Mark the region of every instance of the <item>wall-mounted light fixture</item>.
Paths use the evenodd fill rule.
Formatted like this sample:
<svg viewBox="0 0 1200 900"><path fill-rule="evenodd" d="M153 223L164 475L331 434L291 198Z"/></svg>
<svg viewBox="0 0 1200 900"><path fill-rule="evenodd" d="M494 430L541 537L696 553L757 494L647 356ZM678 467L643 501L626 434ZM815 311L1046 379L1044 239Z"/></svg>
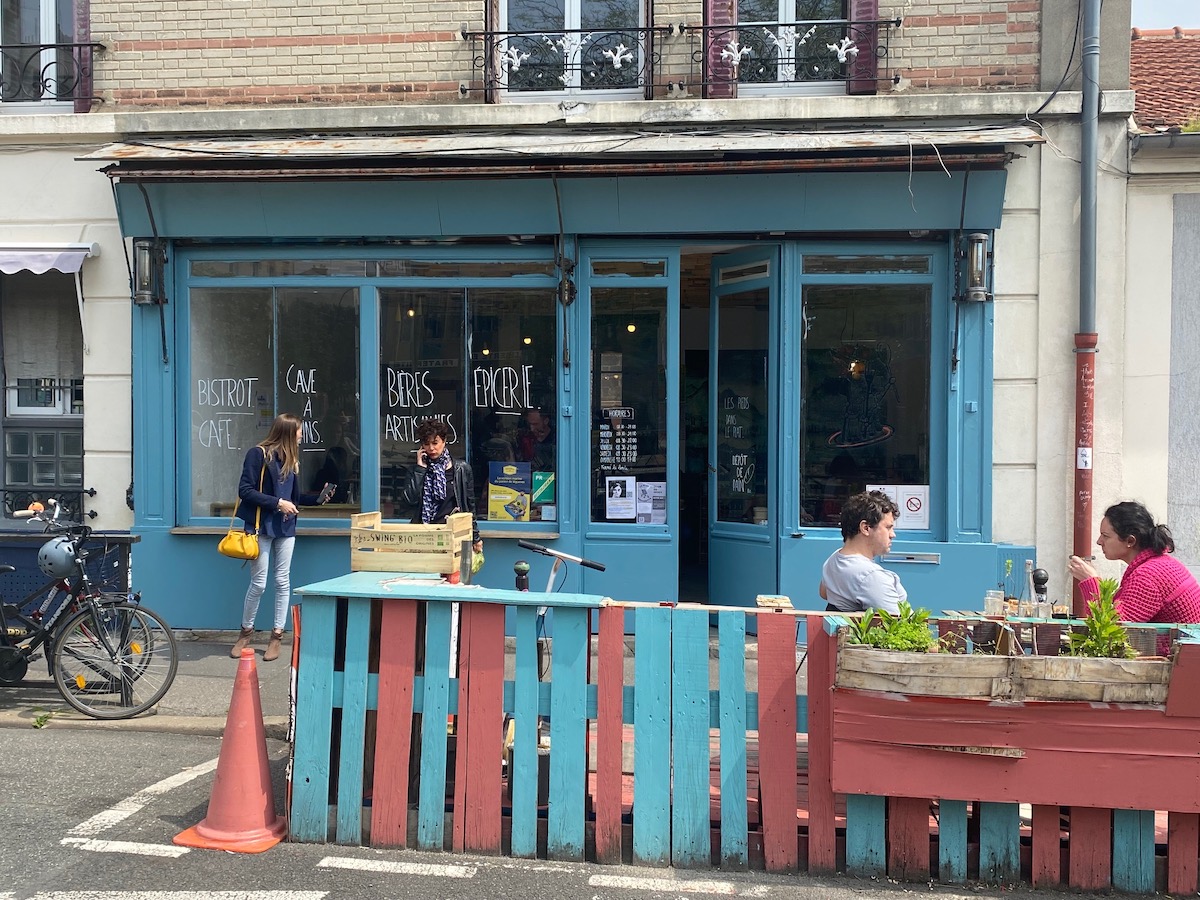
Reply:
<svg viewBox="0 0 1200 900"><path fill-rule="evenodd" d="M164 284L166 257L166 242L160 239L144 238L133 241L133 302L138 305L162 305L167 302Z"/></svg>
<svg viewBox="0 0 1200 900"><path fill-rule="evenodd" d="M988 289L991 255L988 249L989 235L977 232L968 234L965 258L966 272L966 300L980 302L992 299L992 295Z"/></svg>

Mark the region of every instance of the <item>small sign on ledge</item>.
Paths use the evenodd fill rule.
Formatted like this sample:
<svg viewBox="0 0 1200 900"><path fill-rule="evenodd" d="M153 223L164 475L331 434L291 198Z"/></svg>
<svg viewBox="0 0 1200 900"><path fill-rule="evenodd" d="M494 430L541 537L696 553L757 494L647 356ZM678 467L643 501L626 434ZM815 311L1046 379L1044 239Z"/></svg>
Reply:
<svg viewBox="0 0 1200 900"><path fill-rule="evenodd" d="M788 596L780 595L761 594L756 596L756 605L760 608L768 608L791 609L793 606Z"/></svg>

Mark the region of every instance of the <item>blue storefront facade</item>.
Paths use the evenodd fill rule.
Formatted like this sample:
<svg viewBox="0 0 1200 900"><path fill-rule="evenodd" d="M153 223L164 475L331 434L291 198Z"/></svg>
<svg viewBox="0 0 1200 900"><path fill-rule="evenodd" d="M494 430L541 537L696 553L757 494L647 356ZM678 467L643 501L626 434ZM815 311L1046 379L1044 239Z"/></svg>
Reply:
<svg viewBox="0 0 1200 900"><path fill-rule="evenodd" d="M453 455L471 462L487 562L477 579L487 586L511 586L520 537L606 563L605 573L571 566L559 573L562 589L633 600L752 605L759 594L785 594L799 608L822 608L816 589L822 561L841 543L836 516L846 495L869 485L887 489L902 506L897 540L885 564L899 572L914 603L934 610L979 608L985 590L1022 571L1033 550L992 542L992 302L965 289L969 235L992 237L1000 225L1012 133L932 141L913 163L913 144L885 159L886 147L741 159L660 157L612 166L596 160L558 160L542 169L499 159L449 172L430 163L405 174L381 171L347 140L298 164L273 150L218 163L198 152L159 156L108 152L122 229L130 239L155 239L163 252L161 295L136 306L133 315L135 582L178 627L229 628L237 617L247 572L214 551L230 515L243 455L279 411L304 419L302 479L339 485L331 505L302 512L293 584L324 580L349 570L349 515L371 509L403 522L416 423L432 415L448 423ZM533 589L545 586L549 563L533 557Z"/></svg>

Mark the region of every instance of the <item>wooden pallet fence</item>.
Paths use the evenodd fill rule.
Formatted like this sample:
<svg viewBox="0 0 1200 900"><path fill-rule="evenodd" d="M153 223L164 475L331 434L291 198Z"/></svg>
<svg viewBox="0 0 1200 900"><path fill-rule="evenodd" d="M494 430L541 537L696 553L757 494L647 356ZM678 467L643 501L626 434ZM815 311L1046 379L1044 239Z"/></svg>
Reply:
<svg viewBox="0 0 1200 900"><path fill-rule="evenodd" d="M927 654L882 654L877 660L863 659L872 651L845 645L843 620L809 622L810 778L828 763L832 791L846 794L846 872L857 875L884 875L900 880L963 883L972 878L999 884L1027 880L1036 886L1068 886L1079 889L1188 894L1196 892L1200 794L1180 788L1200 780L1200 701L1200 634L1182 627L1174 660L984 659ZM809 830L810 870L828 870L833 840L827 823L812 817ZM1166 828L1165 884L1156 882L1156 820ZM894 658L907 655L907 667Z"/></svg>
<svg viewBox="0 0 1200 900"><path fill-rule="evenodd" d="M1200 852L1200 794L1183 788L1200 779L1200 633L1182 628L1162 703L1084 701L1001 698L905 693L912 679L869 688L839 684L841 617L788 611L621 604L595 596L526 594L464 587L435 587L383 573L360 572L301 589L304 630L299 646L290 828L294 840L681 867L761 867L773 872L847 873L916 881L1013 883L1135 892L1195 893ZM807 617L807 697L796 692L796 616ZM550 668L539 672L540 605L551 606ZM746 651L757 651L757 692L746 690ZM457 665L450 671L455 602L461 606ZM513 723L507 775L501 772L506 717ZM634 660L627 659L625 619L632 622ZM511 641L513 673L505 679L506 640ZM539 746L539 720L546 726L550 746Z"/></svg>
<svg viewBox="0 0 1200 900"><path fill-rule="evenodd" d="M294 840L457 851L694 867L756 865L780 872L798 871L797 733L807 728L807 703L796 691L795 614L764 618L758 626L760 693L746 690L747 617L755 611L716 610L717 686L710 686L710 608L619 604L597 597L427 586L381 573L361 572L301 589L305 637L299 648L296 730L290 820ZM538 672L539 606L550 605L553 631L550 672ZM453 601L462 607L456 675L449 676ZM624 619L631 611L636 645L631 679L626 676ZM513 721L508 785L501 783L505 716ZM504 679L506 625L514 650L514 677ZM538 722L548 723L549 753L539 745ZM548 776L547 797L539 797L539 782ZM747 746L757 746L759 760L750 759Z"/></svg>

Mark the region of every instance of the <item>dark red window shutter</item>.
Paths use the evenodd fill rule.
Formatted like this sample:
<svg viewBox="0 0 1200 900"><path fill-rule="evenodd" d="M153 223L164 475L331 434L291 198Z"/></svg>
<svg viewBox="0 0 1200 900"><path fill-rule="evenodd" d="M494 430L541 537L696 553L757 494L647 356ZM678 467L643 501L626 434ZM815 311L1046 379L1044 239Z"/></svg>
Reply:
<svg viewBox="0 0 1200 900"><path fill-rule="evenodd" d="M727 41L713 38L721 33L722 28L735 25L737 21L737 0L704 0L703 24L710 27L704 32L706 45L703 76L706 84L704 96L708 98L730 98L736 96L736 84L731 64L721 59L721 49Z"/></svg>
<svg viewBox="0 0 1200 900"><path fill-rule="evenodd" d="M500 64L498 46L494 38L486 37L484 46L485 62L483 70L484 86L484 103L499 103L501 93L498 89L501 73L499 68ZM499 5L499 0L484 0L484 31L489 35L501 29Z"/></svg>
<svg viewBox="0 0 1200 900"><path fill-rule="evenodd" d="M879 19L878 0L848 0L848 17L852 23L850 37L855 43L859 52L850 67L847 88L848 94L876 94L878 89L878 68L877 49L879 45L876 25L870 24Z"/></svg>

